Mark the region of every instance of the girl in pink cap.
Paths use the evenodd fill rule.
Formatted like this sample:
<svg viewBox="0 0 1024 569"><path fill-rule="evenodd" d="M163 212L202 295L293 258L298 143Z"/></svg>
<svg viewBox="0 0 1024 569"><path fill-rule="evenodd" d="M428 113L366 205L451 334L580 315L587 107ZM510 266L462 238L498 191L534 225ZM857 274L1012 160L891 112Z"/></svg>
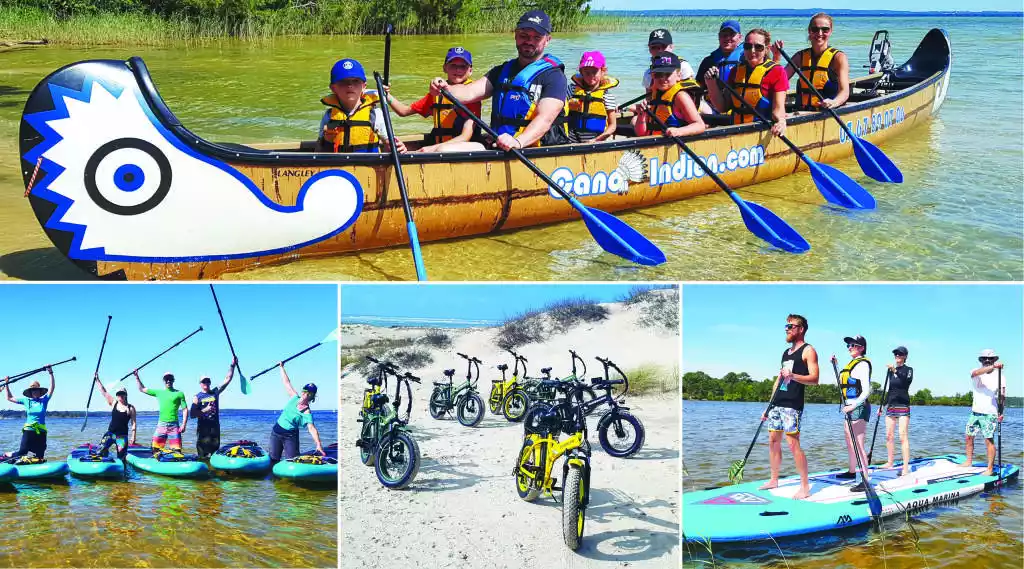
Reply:
<svg viewBox="0 0 1024 569"><path fill-rule="evenodd" d="M575 143L584 142L599 142L614 136L618 114L614 96L610 91L620 83L617 79L607 76L607 69L604 55L599 51L589 51L583 53L579 66L579 72L572 77L573 92L568 101L568 125L570 141Z"/></svg>

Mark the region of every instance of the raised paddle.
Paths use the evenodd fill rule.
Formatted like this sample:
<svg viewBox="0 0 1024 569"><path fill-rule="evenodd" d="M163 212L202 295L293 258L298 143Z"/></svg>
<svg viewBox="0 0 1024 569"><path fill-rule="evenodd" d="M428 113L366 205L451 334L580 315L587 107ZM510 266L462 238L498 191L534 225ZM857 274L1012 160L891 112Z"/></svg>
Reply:
<svg viewBox="0 0 1024 569"><path fill-rule="evenodd" d="M598 209L585 206L565 190L549 176L523 155L521 149L511 148L509 151L536 175L580 213L591 235L603 250L642 265L659 265L666 261L665 255L655 244L624 222L608 213ZM441 93L452 102L454 106L476 123L483 131L496 140L499 135L484 121L471 112L462 102L457 99L446 89L442 89Z"/></svg>
<svg viewBox="0 0 1024 569"><path fill-rule="evenodd" d="M295 354L257 373L250 377L250 380L254 380L259 377L271 371L280 365L288 362L316 348L325 343L338 340L340 329L335 329L319 342L306 348Z"/></svg>
<svg viewBox="0 0 1024 569"><path fill-rule="evenodd" d="M795 153L801 158L808 167L815 185L824 198L829 202L844 207L854 209L875 209L876 202L872 195L858 183L843 172L829 165L817 163L809 157L794 143L787 137L783 135L778 137ZM734 89L720 78L716 77L719 85L725 88L737 100L760 120L772 125L775 121L764 115L761 111L741 97Z"/></svg>
<svg viewBox="0 0 1024 569"><path fill-rule="evenodd" d="M200 325L197 329L187 335L183 338L172 345L147 361L133 369L133 371L129 372L117 380L108 385L107 388L109 390L125 379L131 376L148 365L184 342L199 332L203 331L203 327Z"/></svg>
<svg viewBox="0 0 1024 569"><path fill-rule="evenodd" d="M86 407L84 420L80 431L82 431L86 428L89 416L89 407L91 403L91 399L95 388L96 378L98 378L98 373L102 359L109 330L112 318L109 314L102 342L93 378L91 385Z"/></svg>
<svg viewBox="0 0 1024 569"><path fill-rule="evenodd" d="M391 156L395 169L395 173L399 190L402 200L404 213L407 224L407 231L418 281L426 281L427 277L421 253L417 230L414 222L411 204L409 199L398 151L396 147L396 139L391 121L389 105L385 103L381 107L389 143ZM374 71L374 77L379 92L383 93L383 82L380 74Z"/></svg>
<svg viewBox="0 0 1024 569"><path fill-rule="evenodd" d="M858 444L853 429L852 420L848 413L842 413L846 421L849 434L858 465L861 471L861 479L872 516L877 521L879 520L882 512L882 508L881 503L875 491L872 487L867 476L867 469L861 457L861 449L858 448ZM841 398L840 409L846 406L846 398L841 383L839 371L836 363L833 360L832 364L839 389Z"/></svg>
<svg viewBox="0 0 1024 569"><path fill-rule="evenodd" d="M226 338L237 369L240 377L240 384L241 392L246 396L249 392L249 387L248 382L242 371L229 334L228 330L216 293L212 284L210 284L210 288Z"/></svg>
<svg viewBox="0 0 1024 569"><path fill-rule="evenodd" d="M855 136L844 122L832 108L824 108L840 125L853 145L856 158L863 172L870 177L881 182L902 183L903 179L903 174L887 155L871 143ZM794 70L804 84L821 100L826 99L806 77L785 51L780 49L780 53Z"/></svg>
<svg viewBox="0 0 1024 569"><path fill-rule="evenodd" d="M11 376L2 384L0 384L0 389L10 384L25 378L35 375L44 371L48 368L52 368L65 363L76 361L77 357L73 357L71 358L50 364L49 364L24 372Z"/></svg>
<svg viewBox="0 0 1024 569"><path fill-rule="evenodd" d="M752 450L755 445L765 421L761 420L753 438L743 459L740 461L733 462L730 466L728 475L730 482L739 483L742 479L743 471L746 462ZM769 403L762 416L767 416L773 406L777 388L771 395Z"/></svg>
<svg viewBox="0 0 1024 569"><path fill-rule="evenodd" d="M646 111L650 117L662 130L664 136L673 140L704 172L710 176L738 207L745 225L748 230L756 236L773 245L788 252L797 253L807 252L810 248L810 244L791 226L767 208L753 202L745 201L710 169L699 156L690 149L681 138L669 134L667 125L648 107Z"/></svg>
<svg viewBox="0 0 1024 569"><path fill-rule="evenodd" d="M886 404L886 395L888 383L893 374L892 370L888 370L883 387L882 396L879 405L878 416L873 433L870 450L867 454L868 465L870 465L872 461L873 448L875 443L878 427L881 420L882 407Z"/></svg>

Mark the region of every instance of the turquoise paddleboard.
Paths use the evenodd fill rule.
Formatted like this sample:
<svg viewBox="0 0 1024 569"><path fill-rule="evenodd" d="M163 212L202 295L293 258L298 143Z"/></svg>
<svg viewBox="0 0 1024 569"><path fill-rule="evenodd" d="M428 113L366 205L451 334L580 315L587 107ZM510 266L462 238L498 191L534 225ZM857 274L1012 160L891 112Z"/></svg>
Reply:
<svg viewBox="0 0 1024 569"><path fill-rule="evenodd" d="M124 464L116 455L116 450L111 446L109 456L103 457L93 454L100 449L90 444L86 444L75 448L67 458L67 464L72 474L82 477L121 479L124 474Z"/></svg>
<svg viewBox="0 0 1024 569"><path fill-rule="evenodd" d="M176 477L194 478L207 476L209 470L206 464L195 455L183 455L182 459L176 460L162 460L153 456L153 448L137 445L128 446L127 462L135 468L142 471L154 474Z"/></svg>
<svg viewBox="0 0 1024 569"><path fill-rule="evenodd" d="M684 540L694 542L740 542L809 534L850 527L871 522L871 513L864 492L850 492L861 479L842 479L835 477L846 469L837 470L809 475L811 493L807 499L797 501L791 497L799 490L800 481L798 475L781 479L776 489L760 490L765 481L753 482L682 494ZM967 458L963 455L944 455L913 459L910 464L911 473L901 478L901 463L890 469L871 467L869 476L883 507L882 517L895 516L937 504L952 501L995 488L1018 478L1019 468L1013 465L1002 465L1002 480L995 475L982 476L985 466L979 463L968 466L959 463Z"/></svg>
<svg viewBox="0 0 1024 569"><path fill-rule="evenodd" d="M271 469L271 463L269 455L256 443L252 441L237 441L223 446L210 456L210 467L220 471L239 474L260 474L265 473Z"/></svg>
<svg viewBox="0 0 1024 569"><path fill-rule="evenodd" d="M13 465L2 463L0 463L0 482L8 482L12 481L17 478L17 469Z"/></svg>
<svg viewBox="0 0 1024 569"><path fill-rule="evenodd" d="M273 466L273 474L278 477L303 482L315 482L320 483L337 481L338 471L337 453L338 449L337 443L325 447L326 456L315 455L313 450L305 452L297 457L279 462Z"/></svg>
<svg viewBox="0 0 1024 569"><path fill-rule="evenodd" d="M23 464L19 464L15 463L0 465L0 479L3 479L3 474L4 466L10 466L14 468L15 472L14 480L19 481L41 479L62 478L68 471L68 465L62 461L47 460L41 463Z"/></svg>

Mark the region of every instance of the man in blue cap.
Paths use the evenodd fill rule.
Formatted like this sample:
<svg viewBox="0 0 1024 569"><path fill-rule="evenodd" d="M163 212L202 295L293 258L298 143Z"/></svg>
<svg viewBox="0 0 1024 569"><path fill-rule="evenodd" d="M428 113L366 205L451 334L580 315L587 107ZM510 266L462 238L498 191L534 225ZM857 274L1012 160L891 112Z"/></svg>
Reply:
<svg viewBox="0 0 1024 569"><path fill-rule="evenodd" d="M390 151L383 115L379 106L379 98L375 90L367 90L365 73L361 64L353 59L346 58L338 61L332 67L330 79L331 94L321 98L321 103L328 107L321 120L318 136L318 145L322 151L345 152L371 152ZM399 152L406 152L405 144L396 138L396 146Z"/></svg>
<svg viewBox="0 0 1024 569"><path fill-rule="evenodd" d="M742 40L741 28L738 21L730 19L722 22L718 35L719 47L708 56L703 59L698 68L696 79L706 91L708 81L714 81L714 77L708 76L708 71L713 67L717 67L720 72L718 76L725 80L742 58L743 51L740 47Z"/></svg>
<svg viewBox="0 0 1024 569"><path fill-rule="evenodd" d="M428 92L424 97L410 105L406 105L390 94L390 86L385 86L388 103L395 113L402 117L418 114L424 117L433 117L434 127L425 138L428 145L420 148L418 152L436 152L441 143L471 141L475 132L474 123L442 95ZM449 85L458 85L472 83L472 53L463 47L453 47L448 50L443 67L446 74ZM481 104L477 102L466 105L478 118L481 113Z"/></svg>
<svg viewBox="0 0 1024 569"><path fill-rule="evenodd" d="M543 53L551 38L551 22L547 14L541 10L530 10L519 19L514 35L519 56L493 68L488 72L484 80L462 85L451 85L445 79L435 78L431 84L431 93L435 95L447 88L455 98L466 104L479 102L490 96L492 105L491 126L500 136L492 144L502 150L519 149L534 146L549 146L569 143L565 114L565 102L568 95L568 87L562 63L557 57ZM445 151L478 150L484 148L482 144L471 142L444 143L441 148Z"/></svg>

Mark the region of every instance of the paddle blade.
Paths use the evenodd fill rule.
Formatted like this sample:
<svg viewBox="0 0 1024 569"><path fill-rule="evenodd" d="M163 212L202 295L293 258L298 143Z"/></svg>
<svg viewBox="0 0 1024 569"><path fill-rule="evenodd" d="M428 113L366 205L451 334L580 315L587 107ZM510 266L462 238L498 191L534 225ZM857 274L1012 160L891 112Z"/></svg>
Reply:
<svg viewBox="0 0 1024 569"><path fill-rule="evenodd" d="M856 158L861 168L866 175L878 181L892 183L903 183L903 174L899 169L884 152L871 143L855 136L852 140Z"/></svg>
<svg viewBox="0 0 1024 569"><path fill-rule="evenodd" d="M650 266L662 264L666 261L666 256L656 245L634 229L614 216L601 210L586 207L574 199L570 202L579 210L588 229L597 243L606 251L636 263Z"/></svg>
<svg viewBox="0 0 1024 569"><path fill-rule="evenodd" d="M788 252L797 253L802 253L810 250L810 244L791 226L768 209L756 203L744 201L735 195L735 201L740 207L741 214L747 229L760 238L773 245Z"/></svg>
<svg viewBox="0 0 1024 569"><path fill-rule="evenodd" d="M743 474L743 470L745 466L745 460L741 460L733 462L730 466L728 477L730 481L734 483L738 483L742 480Z"/></svg>
<svg viewBox="0 0 1024 569"><path fill-rule="evenodd" d="M873 209L877 206L874 197L858 183L843 172L829 165L816 163L809 158L805 158L815 184L823 196L829 202L844 207L854 209Z"/></svg>
<svg viewBox="0 0 1024 569"><path fill-rule="evenodd" d="M239 370L240 382L240 388L243 395L248 395L250 392L250 387L248 379Z"/></svg>
<svg viewBox="0 0 1024 569"><path fill-rule="evenodd" d="M340 327L332 331L327 335L324 338L320 343L335 342L340 340Z"/></svg>
<svg viewBox="0 0 1024 569"><path fill-rule="evenodd" d="M882 511L882 506L878 497L874 489L865 481L866 491L866 495L871 513L876 519L880 518Z"/></svg>

